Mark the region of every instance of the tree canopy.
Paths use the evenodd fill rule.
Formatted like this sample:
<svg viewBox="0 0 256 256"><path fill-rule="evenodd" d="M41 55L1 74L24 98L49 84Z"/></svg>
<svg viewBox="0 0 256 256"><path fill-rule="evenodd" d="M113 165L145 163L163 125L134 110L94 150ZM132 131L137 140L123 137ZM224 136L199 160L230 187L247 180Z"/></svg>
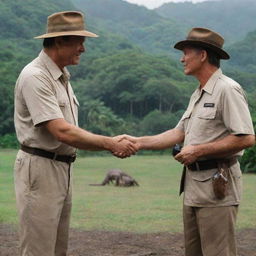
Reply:
<svg viewBox="0 0 256 256"><path fill-rule="evenodd" d="M229 43L227 49L231 56L231 60L223 65L224 72L240 83L247 92L254 122L256 122L256 108L255 104L256 92L256 61L255 51L256 27L254 11L255 3L251 3L249 11L246 4L236 2L232 5L226 0L215 2L206 2L194 5L188 3L180 4L170 4L176 11L175 15L169 14L173 12L168 8L164 9L152 10L130 4L121 0L40 0L36 1L2 0L0 4L0 44L1 48L0 57L1 62L0 71L0 106L1 110L0 121L0 147L15 146L13 119L13 92L16 80L22 68L39 54L43 42L32 38L45 32L47 16L55 12L69 10L80 10L85 13L87 29L100 35L100 38L86 40L86 53L82 56L80 65L69 68L72 76L71 81L80 104L79 116L80 126L96 133L110 135L128 133L136 135L155 134L175 126L187 106L190 95L197 85L195 79L185 76L178 58L180 52L173 49L173 44L186 36L190 24L184 24L188 21L181 22L180 17L185 17L194 21L200 20L206 24L211 21L211 27L217 31L225 32ZM215 11L210 7L214 4L221 4L224 9L229 5L229 13L232 13L232 19L228 20L229 15L223 15L220 29L217 19L208 19ZM239 20L239 26L233 25L237 32L236 37L232 37L227 33L233 21L238 15L245 18ZM245 31L245 27L255 28L249 33ZM251 152L247 150L248 159L252 156ZM240 32L248 33L245 38Z"/></svg>

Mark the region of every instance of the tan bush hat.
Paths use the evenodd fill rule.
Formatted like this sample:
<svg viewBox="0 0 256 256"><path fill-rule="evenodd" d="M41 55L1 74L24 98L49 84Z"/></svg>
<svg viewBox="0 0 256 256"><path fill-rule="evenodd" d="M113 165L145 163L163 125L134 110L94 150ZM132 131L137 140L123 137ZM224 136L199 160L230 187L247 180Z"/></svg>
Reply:
<svg viewBox="0 0 256 256"><path fill-rule="evenodd" d="M186 39L175 44L174 47L175 48L182 51L185 46L194 46L192 45L198 46L205 47L210 49L217 53L221 59L229 59L230 57L228 53L224 50L222 48L224 43L224 39L222 36L215 32L206 28L193 28L189 33Z"/></svg>
<svg viewBox="0 0 256 256"><path fill-rule="evenodd" d="M99 36L95 34L86 30L85 29L84 15L80 12L74 11L64 11L66 12L61 12L55 13L49 16L48 15L47 26L47 31L45 34L35 37L37 39L49 38L54 37L73 35L76 36L94 37L98 37Z"/></svg>

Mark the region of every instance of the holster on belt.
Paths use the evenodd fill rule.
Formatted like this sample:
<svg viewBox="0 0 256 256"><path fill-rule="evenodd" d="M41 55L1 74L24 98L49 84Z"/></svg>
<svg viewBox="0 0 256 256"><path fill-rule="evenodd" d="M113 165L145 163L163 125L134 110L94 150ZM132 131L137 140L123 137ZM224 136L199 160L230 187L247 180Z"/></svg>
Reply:
<svg viewBox="0 0 256 256"><path fill-rule="evenodd" d="M225 198L227 194L228 180L228 176L230 164L229 163L224 161L220 161L219 163L218 161L218 170L214 175L212 179L213 189L215 195L217 199L221 200Z"/></svg>

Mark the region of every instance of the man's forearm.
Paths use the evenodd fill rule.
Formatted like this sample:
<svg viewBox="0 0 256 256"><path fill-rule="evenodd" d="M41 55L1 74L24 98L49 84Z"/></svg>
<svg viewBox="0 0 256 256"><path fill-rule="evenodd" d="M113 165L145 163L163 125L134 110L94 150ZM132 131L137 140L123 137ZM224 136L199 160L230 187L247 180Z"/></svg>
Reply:
<svg viewBox="0 0 256 256"><path fill-rule="evenodd" d="M255 136L253 135L230 135L220 140L209 143L198 145L196 145L196 149L198 153L198 157L208 156L216 158L220 158L218 157L224 158L232 155L246 148L253 146L255 143Z"/></svg>
<svg viewBox="0 0 256 256"><path fill-rule="evenodd" d="M160 150L172 147L173 146L178 143L182 143L184 139L184 133L181 131L177 129L172 129L157 135L151 136L138 137L137 139L140 146L139 147L140 149L153 150Z"/></svg>
<svg viewBox="0 0 256 256"><path fill-rule="evenodd" d="M112 146L113 148L113 143L112 138L104 136L94 134L75 126L71 127L67 127L64 131L64 128L63 130L58 137L58 140L63 142L74 147L85 150L96 150L94 151L103 150L107 150L111 151Z"/></svg>
<svg viewBox="0 0 256 256"><path fill-rule="evenodd" d="M175 159L185 165L188 165L196 161L201 157L216 158L226 158L246 148L253 146L255 143L255 135L242 135L238 136L234 135L228 135L228 136L220 140L204 144L194 145L187 145L182 149L180 153L175 156Z"/></svg>
<svg viewBox="0 0 256 256"><path fill-rule="evenodd" d="M107 150L113 152L128 149L129 152L132 147L131 142L127 143L123 142L118 144L114 138L100 135L94 134L85 130L68 123L63 119L58 119L49 121L45 125L49 132L58 140L69 145L80 149L87 150Z"/></svg>

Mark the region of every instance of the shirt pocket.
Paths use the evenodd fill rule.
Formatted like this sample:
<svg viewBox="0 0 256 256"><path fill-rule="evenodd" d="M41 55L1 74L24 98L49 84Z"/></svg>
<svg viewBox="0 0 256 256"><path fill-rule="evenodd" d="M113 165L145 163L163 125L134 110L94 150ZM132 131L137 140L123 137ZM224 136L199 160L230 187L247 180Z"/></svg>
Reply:
<svg viewBox="0 0 256 256"><path fill-rule="evenodd" d="M210 169L212 170L196 171L189 171L190 181L186 184L185 182L185 192L186 198L193 202L194 203L202 205L206 205L215 200L215 196L213 191L212 180L213 175L215 174L217 170L215 169Z"/></svg>
<svg viewBox="0 0 256 256"><path fill-rule="evenodd" d="M197 117L200 119L205 120L211 120L216 119L217 109L215 108L204 108L202 109L197 113Z"/></svg>
<svg viewBox="0 0 256 256"><path fill-rule="evenodd" d="M210 180L216 172L218 170L214 169L215 170L210 169L212 170L196 171L191 171L191 176L193 180L200 182L205 182Z"/></svg>
<svg viewBox="0 0 256 256"><path fill-rule="evenodd" d="M212 135L216 133L219 122L217 119L217 109L215 108L203 108L199 110L196 115L195 118L196 119L194 123L196 124L198 136L208 138L212 137Z"/></svg>

